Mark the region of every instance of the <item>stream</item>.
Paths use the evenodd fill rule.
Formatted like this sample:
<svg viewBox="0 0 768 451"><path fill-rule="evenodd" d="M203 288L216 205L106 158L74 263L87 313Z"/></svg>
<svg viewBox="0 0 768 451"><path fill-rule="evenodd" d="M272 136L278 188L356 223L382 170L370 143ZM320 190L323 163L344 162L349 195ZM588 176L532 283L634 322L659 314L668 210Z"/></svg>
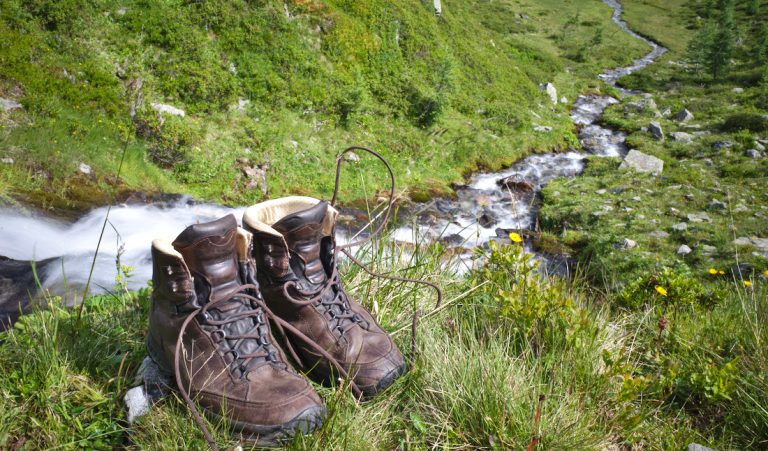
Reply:
<svg viewBox="0 0 768 451"><path fill-rule="evenodd" d="M555 177L575 177L583 171L585 158L590 155L620 157L627 153L624 134L599 125L604 109L619 101L610 96L584 95L575 100L570 116L579 129L579 136L584 152L533 154L498 172L474 174L465 186L456 189L456 198L433 200L412 213L412 225L402 224L394 230L394 240L403 243L429 242L439 240L458 250L459 261L466 266L471 265L472 248L507 235L510 230L535 230L540 189ZM74 293L81 291L88 279L95 248L108 206L93 210L73 223L62 222L39 214L22 212L12 209L0 209L0 322L13 321L18 314L19 302L27 303L31 293L36 292L34 277L29 271L30 261L37 261L37 271L43 288L72 302ZM118 263L132 267L127 283L129 290L144 287L151 278L150 242L157 237L171 241L188 225L212 220L232 212L239 220L244 209L197 203L187 197L175 201L151 205L118 205L111 208L91 280L91 293L110 291L115 285ZM647 66L667 50L635 33L621 19L622 6L615 0L602 0L614 9L613 21L625 31L651 46L652 51L629 66L607 71L598 76L613 86L619 78ZM638 94L621 89L622 95Z"/></svg>

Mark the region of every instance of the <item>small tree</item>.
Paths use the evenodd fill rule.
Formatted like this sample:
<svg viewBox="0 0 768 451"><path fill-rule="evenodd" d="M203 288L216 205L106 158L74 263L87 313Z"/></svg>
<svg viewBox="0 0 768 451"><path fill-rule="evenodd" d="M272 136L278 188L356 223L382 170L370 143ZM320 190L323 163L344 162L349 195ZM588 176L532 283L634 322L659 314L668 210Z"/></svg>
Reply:
<svg viewBox="0 0 768 451"><path fill-rule="evenodd" d="M720 79L727 71L730 65L734 50L736 37L734 18L734 5L733 0L717 0L713 14L701 30L689 44L688 49L689 58L700 69L705 67L714 79Z"/></svg>

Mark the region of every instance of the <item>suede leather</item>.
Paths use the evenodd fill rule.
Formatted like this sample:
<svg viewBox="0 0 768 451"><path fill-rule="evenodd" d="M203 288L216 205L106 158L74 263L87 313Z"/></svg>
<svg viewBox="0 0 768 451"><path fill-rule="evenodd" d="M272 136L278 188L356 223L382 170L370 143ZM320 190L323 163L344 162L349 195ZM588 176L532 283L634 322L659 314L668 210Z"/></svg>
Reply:
<svg viewBox="0 0 768 451"><path fill-rule="evenodd" d="M298 329L330 353L352 377L355 383L366 393L375 392L384 378L396 371L404 370L404 359L389 335L384 332L369 312L359 303L349 297L340 285L327 284L337 263L333 259L334 238L323 233L323 227L329 207L323 200L313 207L285 216L273 224L272 228L283 236L278 236L258 230L244 219L244 228L254 234L253 256L256 263L258 280L266 303L275 314ZM339 376L329 362L298 340L293 339L292 343L307 368L312 368L310 375L322 381ZM325 288L317 302L311 302L311 297L289 287L289 296L284 295L287 282L295 283L297 288L305 293ZM351 312L356 318L337 321L343 309ZM347 308L332 304L336 296L341 296Z"/></svg>
<svg viewBox="0 0 768 451"><path fill-rule="evenodd" d="M229 418L248 428L279 427L294 420L304 412L322 409L321 400L307 381L287 364L283 352L276 346L265 313L247 299L234 297L214 306L204 315L199 314L188 324L183 337L184 354L181 358L181 379L191 396L206 411ZM219 220L187 228L173 244L179 254L166 252L153 245L153 294L149 320L148 347L151 356L166 372L173 373L175 347L182 323L189 314L207 303L234 293L253 276L253 266L237 259L237 223L232 215ZM210 322L232 319L234 315L246 314L255 310L260 312L219 326ZM228 339L234 335L259 335L255 338ZM253 353L256 357L242 358Z"/></svg>

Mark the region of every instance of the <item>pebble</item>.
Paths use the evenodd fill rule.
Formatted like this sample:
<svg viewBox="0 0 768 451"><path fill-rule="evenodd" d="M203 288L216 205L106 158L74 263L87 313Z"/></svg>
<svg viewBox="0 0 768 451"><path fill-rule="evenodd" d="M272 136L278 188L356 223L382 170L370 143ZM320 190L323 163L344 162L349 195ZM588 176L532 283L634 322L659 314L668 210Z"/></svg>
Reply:
<svg viewBox="0 0 768 451"><path fill-rule="evenodd" d="M80 163L78 168L79 172L80 172L86 175L90 175L92 172L92 167L84 163Z"/></svg>

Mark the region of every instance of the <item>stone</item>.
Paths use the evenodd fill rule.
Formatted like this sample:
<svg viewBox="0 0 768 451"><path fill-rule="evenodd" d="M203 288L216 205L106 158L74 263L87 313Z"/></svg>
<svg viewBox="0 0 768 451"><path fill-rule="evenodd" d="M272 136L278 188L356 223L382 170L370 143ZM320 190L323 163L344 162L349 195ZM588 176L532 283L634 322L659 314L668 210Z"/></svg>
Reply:
<svg viewBox="0 0 768 451"><path fill-rule="evenodd" d="M679 122L686 122L690 121L694 119L694 115L688 110L684 108L679 112L675 115L675 119Z"/></svg>
<svg viewBox="0 0 768 451"><path fill-rule="evenodd" d="M603 195L607 193L607 190L605 189L600 189L596 191L596 194Z"/></svg>
<svg viewBox="0 0 768 451"><path fill-rule="evenodd" d="M648 126L648 130L651 134L656 140L663 141L664 139L664 135L663 130L661 126L658 122L650 122Z"/></svg>
<svg viewBox="0 0 768 451"><path fill-rule="evenodd" d="M711 218L704 212L700 212L696 213L690 213L686 216L690 223L691 222L697 223L704 222L711 222Z"/></svg>
<svg viewBox="0 0 768 451"><path fill-rule="evenodd" d="M8 99L0 97L0 111L7 112L17 109L22 109L23 105L19 103L12 99Z"/></svg>
<svg viewBox="0 0 768 451"><path fill-rule="evenodd" d="M483 227L485 228L489 228L496 224L497 222L495 217L487 211L484 211L478 218L478 224Z"/></svg>
<svg viewBox="0 0 768 451"><path fill-rule="evenodd" d="M725 210L727 207L725 203L721 201L716 199L712 199L709 203L708 205L708 209L713 210Z"/></svg>
<svg viewBox="0 0 768 451"><path fill-rule="evenodd" d="M352 162L356 162L354 163L360 162L360 158L357 154L353 152L348 152L350 153L346 153L344 157L345 161Z"/></svg>
<svg viewBox="0 0 768 451"><path fill-rule="evenodd" d="M705 165L709 167L713 167L714 165L714 163L712 159L708 158L705 158L701 161L703 161Z"/></svg>
<svg viewBox="0 0 768 451"><path fill-rule="evenodd" d="M678 256L679 255L684 256L690 254L693 250L688 246L684 244L678 248L676 252Z"/></svg>
<svg viewBox="0 0 768 451"><path fill-rule="evenodd" d="M132 388L127 391L124 397L124 401L127 411L127 421L131 426L140 417L146 414L150 409L149 399L146 394L143 386L138 386Z"/></svg>
<svg viewBox="0 0 768 451"><path fill-rule="evenodd" d="M676 231L683 231L687 230L688 227L686 223L679 223L671 226L672 229Z"/></svg>
<svg viewBox="0 0 768 451"><path fill-rule="evenodd" d="M655 102L652 98L643 98L637 100L626 103L623 108L625 112L644 113L653 113L656 117L660 115L658 108Z"/></svg>
<svg viewBox="0 0 768 451"><path fill-rule="evenodd" d="M664 163L663 160L653 156L645 154L636 150L632 149L626 156L620 166L623 169L630 168L640 172L651 173L654 175L659 175L663 170Z"/></svg>
<svg viewBox="0 0 768 451"><path fill-rule="evenodd" d="M152 108L156 110L159 115L167 114L172 116L185 117L186 114L184 110L178 108L171 105L155 102L151 103Z"/></svg>
<svg viewBox="0 0 768 451"><path fill-rule="evenodd" d="M637 246L637 242L633 240L626 238L625 238L619 246L623 249L627 249L627 250L636 248Z"/></svg>
<svg viewBox="0 0 768 451"><path fill-rule="evenodd" d="M126 14L127 12L127 8L123 7L116 10L116 14L120 16L122 16Z"/></svg>
<svg viewBox="0 0 768 451"><path fill-rule="evenodd" d="M88 165L84 163L80 163L79 167L78 168L79 172L86 175L90 175L92 172L92 168Z"/></svg>
<svg viewBox="0 0 768 451"><path fill-rule="evenodd" d="M662 239L668 238L670 236L668 232L656 230L658 231L649 232L649 236L653 238Z"/></svg>
<svg viewBox="0 0 768 451"><path fill-rule="evenodd" d="M707 245L702 245L698 248L700 248L701 252L702 255L709 256L713 255L717 252L717 248L715 246Z"/></svg>
<svg viewBox="0 0 768 451"><path fill-rule="evenodd" d="M746 156L753 159L759 159L763 157L763 155L759 150L755 149L749 149L745 151L745 156Z"/></svg>
<svg viewBox="0 0 768 451"><path fill-rule="evenodd" d="M762 152L766 150L766 147L758 141L756 140L754 143L754 148L757 150Z"/></svg>
<svg viewBox="0 0 768 451"><path fill-rule="evenodd" d="M673 132L669 134L670 138L674 141L683 143L687 144L691 143L693 139L693 135L683 132Z"/></svg>
<svg viewBox="0 0 768 451"><path fill-rule="evenodd" d="M734 87L732 90L733 93L743 93L744 89L740 87Z"/></svg>
<svg viewBox="0 0 768 451"><path fill-rule="evenodd" d="M717 450L695 443L690 443L688 446L687 451L715 451Z"/></svg>
<svg viewBox="0 0 768 451"><path fill-rule="evenodd" d="M550 126L545 126L534 124L534 129L535 131L548 133L552 131L552 127Z"/></svg>
<svg viewBox="0 0 768 451"><path fill-rule="evenodd" d="M514 175L512 176L506 177L498 180L497 183L500 186L512 190L530 192L534 191L535 187L534 184L529 181L522 178L518 175Z"/></svg>
<svg viewBox="0 0 768 451"><path fill-rule="evenodd" d="M733 143L729 141L715 141L711 146L713 150L719 150L727 148L731 148L733 147Z"/></svg>
<svg viewBox="0 0 768 451"><path fill-rule="evenodd" d="M4 164L12 164L14 163L14 159L10 157L5 157L1 159L0 158L0 162Z"/></svg>
<svg viewBox="0 0 768 451"><path fill-rule="evenodd" d="M555 87L552 83L546 83L539 86L542 91L545 91L550 98L553 104L557 104L558 102L558 98L557 91Z"/></svg>
<svg viewBox="0 0 768 451"><path fill-rule="evenodd" d="M633 199L631 200L638 202L642 201L642 198L639 196L635 196L631 198Z"/></svg>
<svg viewBox="0 0 768 451"><path fill-rule="evenodd" d="M149 410L150 406L172 393L170 388L173 384L171 377L165 375L155 362L147 356L142 362L137 372L133 388L129 389L123 399L126 409L128 412L127 419L129 424L133 424L138 418L146 414Z"/></svg>
<svg viewBox="0 0 768 451"><path fill-rule="evenodd" d="M563 95L560 99L560 103L562 104L566 104L568 103L568 99L564 96Z"/></svg>

